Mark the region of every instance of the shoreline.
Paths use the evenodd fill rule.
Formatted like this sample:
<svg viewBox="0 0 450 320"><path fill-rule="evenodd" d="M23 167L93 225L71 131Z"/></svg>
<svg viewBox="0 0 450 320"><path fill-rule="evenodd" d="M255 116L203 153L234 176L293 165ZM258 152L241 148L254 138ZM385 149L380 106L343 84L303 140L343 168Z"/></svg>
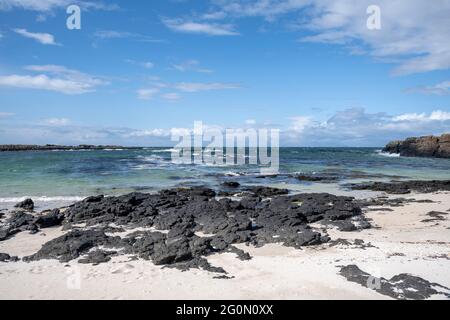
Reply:
<svg viewBox="0 0 450 320"><path fill-rule="evenodd" d="M315 222L309 223L313 230L324 230L331 240L313 245L295 248L277 243L265 243L262 247L240 243L232 244L238 251L229 252L225 251L209 254L205 257L210 265L227 270L226 277L219 277L217 273L196 268L185 271L179 269L157 266L153 262L134 258L132 254L120 254L99 265L81 264L74 260L64 263L54 260L25 261L0 263L0 286L7 289L4 295L0 293L0 299L252 299L390 299L399 297L394 295L399 289L389 292L378 292L347 279L342 272L348 270L342 268L354 265L364 272L386 280L385 287L390 285L389 279L398 275L418 277L429 282L430 288L412 288L410 294L416 291L422 294L437 284L442 286L440 294L424 295L428 299L450 299L445 288L450 288L450 278L446 271L450 266L450 243L448 238L450 201L450 191L426 193L413 192L406 195L389 195L383 192L365 191L378 200L370 205L366 203L362 213L370 221L372 228L347 232ZM46 243L70 231L57 226L42 230L33 235L26 232L19 233L6 241L0 241L0 251L21 257L34 254ZM243 252L250 255L252 259L237 259ZM132 229L122 233L113 233L121 236L140 229ZM441 216L429 215L430 212L441 212ZM357 191L346 191L349 195Z"/></svg>
<svg viewBox="0 0 450 320"><path fill-rule="evenodd" d="M141 150L145 147L130 147L110 145L80 145L76 146L56 145L49 144L47 145L0 145L0 152L18 152L41 151L85 151L90 150L94 151L121 150Z"/></svg>

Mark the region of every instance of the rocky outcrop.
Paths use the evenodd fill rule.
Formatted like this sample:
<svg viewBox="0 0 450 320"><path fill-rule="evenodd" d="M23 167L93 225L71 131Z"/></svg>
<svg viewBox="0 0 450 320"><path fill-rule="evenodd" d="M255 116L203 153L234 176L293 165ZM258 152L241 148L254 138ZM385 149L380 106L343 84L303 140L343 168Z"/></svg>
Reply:
<svg viewBox="0 0 450 320"><path fill-rule="evenodd" d="M450 158L450 134L444 134L439 137L434 136L414 137L408 138L403 141L393 141L386 145L386 146L383 150L383 152L400 154L401 156L412 157L429 157L446 158Z"/></svg>
<svg viewBox="0 0 450 320"><path fill-rule="evenodd" d="M109 145L104 145L106 146L101 145L97 146L93 145L84 145L72 146L56 145L49 144L45 145L0 145L0 152L13 151L57 151L80 150L122 150L122 149L126 150L143 149L139 147L128 147Z"/></svg>
<svg viewBox="0 0 450 320"><path fill-rule="evenodd" d="M4 223L0 224L0 241L4 241L10 238L19 232L28 231L32 234L38 233L39 229L43 229L61 225L66 216L62 213L61 213L59 209L55 209L45 214L43 213L37 216L27 213L23 211L17 211L12 214Z"/></svg>
<svg viewBox="0 0 450 320"><path fill-rule="evenodd" d="M151 260L154 264L186 270L192 268L199 268L217 273L227 273L221 268L210 265L206 257L211 254L221 252L235 253L240 260L249 260L251 256L233 245L243 243L260 247L272 243L280 243L286 246L297 248L322 244L330 240L326 228L337 228L343 231L354 231L371 227L354 198L321 193L301 194L290 195L286 189L252 186L235 191L240 200L218 197L214 190L201 187L163 190L155 194L133 193L116 197L94 196L74 204L64 211L54 210L44 215L37 217L21 212L9 219L5 225L8 231L4 240L18 232L62 224L67 233L44 244L40 250L29 257L25 257L23 261L33 261L43 259L57 259L63 263L76 259L81 263L91 263L96 264L106 262L116 255L129 255L138 259ZM115 233L116 229L123 229L127 235ZM310 226L317 221L320 226Z"/></svg>
<svg viewBox="0 0 450 320"><path fill-rule="evenodd" d="M430 193L438 191L450 191L450 180L433 180L429 181L423 180L413 180L409 181L380 182L364 183L356 184L352 184L348 185L351 189L356 190L363 190L380 191L385 192L391 194L408 194L413 191L423 193Z"/></svg>

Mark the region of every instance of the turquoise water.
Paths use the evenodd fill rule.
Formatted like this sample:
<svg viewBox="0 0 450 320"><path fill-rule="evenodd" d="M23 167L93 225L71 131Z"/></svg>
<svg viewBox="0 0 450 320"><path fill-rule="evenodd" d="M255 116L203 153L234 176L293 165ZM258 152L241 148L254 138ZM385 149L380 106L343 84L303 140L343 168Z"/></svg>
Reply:
<svg viewBox="0 0 450 320"><path fill-rule="evenodd" d="M450 179L450 159L408 158L382 155L374 148L280 148L280 176L261 179L259 175L259 168L255 166L227 166L177 165L172 163L169 150L157 148L149 148L143 150L36 152L14 152L0 153L0 202L11 202L26 196L38 198L61 199L73 200L95 194L119 194L132 191L150 191L174 186L207 185L213 187L219 186L224 180L233 180L246 184L311 184L307 182L301 182L287 175L292 173L315 174L339 178L338 183L345 183L351 181L364 181L398 179Z"/></svg>

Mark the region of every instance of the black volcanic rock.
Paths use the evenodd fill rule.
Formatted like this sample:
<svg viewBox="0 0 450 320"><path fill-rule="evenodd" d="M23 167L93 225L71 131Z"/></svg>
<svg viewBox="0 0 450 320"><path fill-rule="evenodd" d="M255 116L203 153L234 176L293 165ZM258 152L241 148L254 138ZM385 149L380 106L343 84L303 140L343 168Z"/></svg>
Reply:
<svg viewBox="0 0 450 320"><path fill-rule="evenodd" d="M403 141L393 141L386 145L382 152L395 153L402 155L400 156L413 157L429 157L446 158L450 158L450 134L444 134L439 137L434 136L414 137L408 138Z"/></svg>
<svg viewBox="0 0 450 320"><path fill-rule="evenodd" d="M11 217L7 218L5 222L0 228L0 241L4 241L16 234L23 231L28 231L33 234L38 232L39 228L34 222L35 219L33 215L21 211L19 212L14 212Z"/></svg>
<svg viewBox="0 0 450 320"><path fill-rule="evenodd" d="M302 174L300 175L296 175L295 178L301 181L312 182L318 182L329 183L334 182L338 180L338 177L328 176L310 175Z"/></svg>
<svg viewBox="0 0 450 320"><path fill-rule="evenodd" d="M95 250L88 253L86 257L78 260L78 263L85 264L89 264L98 265L98 264L107 262L111 260L111 256L117 254L117 253L118 252L114 251Z"/></svg>
<svg viewBox="0 0 450 320"><path fill-rule="evenodd" d="M241 185L237 182L233 181L227 181L221 184L225 187L232 188L237 188Z"/></svg>
<svg viewBox="0 0 450 320"><path fill-rule="evenodd" d="M16 256L11 256L8 254L4 253L0 253L0 262L15 262L19 261L19 258Z"/></svg>
<svg viewBox="0 0 450 320"><path fill-rule="evenodd" d="M63 213L61 213L59 209L55 209L45 215L37 217L34 222L37 225L41 228L47 228L56 226L61 225L62 221L64 220L65 216Z"/></svg>
<svg viewBox="0 0 450 320"><path fill-rule="evenodd" d="M24 258L24 261L32 261L44 259L57 259L61 262L67 262L77 258L81 255L88 252L91 249L97 246L110 246L121 245L121 241L120 237L110 237L100 230L74 230L58 238L52 240L43 245L42 247L38 252L31 256Z"/></svg>
<svg viewBox="0 0 450 320"><path fill-rule="evenodd" d="M424 193L429 193L439 191L450 191L450 180L433 180L429 181L423 180L410 180L412 181L394 182L379 182L356 184L351 184L350 187L354 190L362 190L381 191L392 194L407 194L413 191Z"/></svg>
<svg viewBox="0 0 450 320"><path fill-rule="evenodd" d="M28 198L21 202L18 203L13 207L17 208L22 209L29 211L33 211L34 209L34 204L33 200Z"/></svg>
<svg viewBox="0 0 450 320"><path fill-rule="evenodd" d="M154 264L186 270L192 268L199 268L225 274L225 270L210 265L204 257L217 252L234 252L239 259L246 260L251 258L247 253L235 247L234 244L245 243L260 246L270 243L279 243L296 248L321 244L331 240L324 230L320 232L310 227L308 223L324 221L323 230L327 227L336 227L350 231L357 230L368 227L368 223L365 219L359 206L352 197L343 197L326 194L304 194L288 195L288 190L264 187L251 187L246 189L239 201L228 198L216 199L216 191L201 187L164 190L154 194L134 193L116 197L95 196L76 203L65 211L65 217L55 210L37 220L25 220L29 223L38 223L42 226L54 225L62 222L68 233L47 243L35 254L24 260L55 259L65 262L82 257L80 263L101 263L109 260L112 255L103 248L111 248L119 254L130 254L142 259L151 260ZM146 230L129 233L125 236L111 236L109 232L118 227L130 230L140 227ZM86 228L80 229L72 226L86 223ZM205 235L200 237L199 232Z"/></svg>
<svg viewBox="0 0 450 320"><path fill-rule="evenodd" d="M435 295L444 295L448 298L450 298L450 289L439 284L430 282L419 277L408 274L401 274L393 276L391 279L386 279L382 277L377 278L362 270L356 265L341 266L340 274L349 281L354 282L371 289L383 295L385 295L398 300L420 300L427 299Z"/></svg>

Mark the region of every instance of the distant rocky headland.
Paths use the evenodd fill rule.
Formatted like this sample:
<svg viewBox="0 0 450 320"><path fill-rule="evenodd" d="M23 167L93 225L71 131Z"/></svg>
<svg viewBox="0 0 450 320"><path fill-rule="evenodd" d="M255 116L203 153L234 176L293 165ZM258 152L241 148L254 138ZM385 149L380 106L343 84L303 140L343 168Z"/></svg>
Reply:
<svg viewBox="0 0 450 320"><path fill-rule="evenodd" d="M434 136L412 137L402 141L393 141L386 145L382 152L384 152L400 154L401 156L412 157L427 157L446 158L450 158L450 133L439 136Z"/></svg>
<svg viewBox="0 0 450 320"><path fill-rule="evenodd" d="M49 144L45 145L0 145L0 152L15 151L57 151L80 150L118 150L143 149L140 147L127 147L111 145L82 145L74 146L56 145Z"/></svg>

